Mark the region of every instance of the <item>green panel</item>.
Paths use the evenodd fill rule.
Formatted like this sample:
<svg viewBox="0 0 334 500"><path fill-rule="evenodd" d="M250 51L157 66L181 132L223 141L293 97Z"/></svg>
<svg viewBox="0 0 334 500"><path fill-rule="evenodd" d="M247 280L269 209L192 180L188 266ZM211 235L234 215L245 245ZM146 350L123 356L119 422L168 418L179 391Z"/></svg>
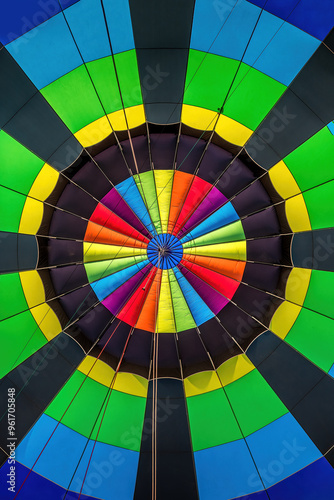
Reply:
<svg viewBox="0 0 334 500"><path fill-rule="evenodd" d="M310 309L321 313L327 316L334 318L334 310L333 306L334 302L334 273L325 271L312 270L312 272L307 294L305 299L304 306Z"/></svg>
<svg viewBox="0 0 334 500"><path fill-rule="evenodd" d="M81 128L104 115L103 109L99 101L93 86L86 70L84 66L80 66L52 83L40 91L43 95L70 130L74 133L81 129Z"/></svg>
<svg viewBox="0 0 334 500"><path fill-rule="evenodd" d="M1 184L7 187L13 188L18 191L27 195L37 175L43 166L44 162L22 145L3 131L0 131L0 154L1 176Z"/></svg>
<svg viewBox="0 0 334 500"><path fill-rule="evenodd" d="M125 108L132 106L138 105L143 103L137 62L136 51L134 50L114 55L116 68L122 93L122 96Z"/></svg>
<svg viewBox="0 0 334 500"><path fill-rule="evenodd" d="M110 275L135 264L147 259L147 255L139 255L141 256L128 257L117 259L94 262L84 264L87 275L89 282L93 282L102 278Z"/></svg>
<svg viewBox="0 0 334 500"><path fill-rule="evenodd" d="M191 247L223 243L244 240L245 236L242 224L240 220L235 222L194 239L187 242L183 245L183 248L187 248Z"/></svg>
<svg viewBox="0 0 334 500"><path fill-rule="evenodd" d="M215 111L218 111L222 105L238 65L238 62L234 60L190 49L189 54L187 71L185 87L184 104L199 106L205 108Z"/></svg>
<svg viewBox="0 0 334 500"><path fill-rule="evenodd" d="M193 446L193 450L196 451L210 447L215 446L243 438L223 389L219 389L214 391L199 395L187 398L187 402L191 434Z"/></svg>
<svg viewBox="0 0 334 500"><path fill-rule="evenodd" d="M5 375L16 366L17 366L48 342L38 327L30 311L27 311L0 322L0 341L1 345L0 358L0 378ZM24 372L22 376L30 376L30 373Z"/></svg>
<svg viewBox="0 0 334 500"><path fill-rule="evenodd" d="M81 384L85 378L84 374L77 370L71 377L48 407L45 413L59 421L68 406L69 408L62 420L62 423L85 436L89 437L94 425L103 402L109 388L88 377L87 377L78 393L77 392ZM75 397L72 403L71 402L74 396Z"/></svg>
<svg viewBox="0 0 334 500"><path fill-rule="evenodd" d="M334 213L334 182L332 181L306 192L303 194L310 218L312 229L317 229L333 227Z"/></svg>
<svg viewBox="0 0 334 500"><path fill-rule="evenodd" d="M333 179L333 171L332 158L334 158L334 137L326 126L302 145L287 156L284 161L295 178L301 190L309 189L314 186Z"/></svg>
<svg viewBox="0 0 334 500"><path fill-rule="evenodd" d="M179 285L173 270L169 268L168 273L170 286L172 297L174 317L175 318L176 328L178 332L194 328L197 326L192 316L185 298Z"/></svg>
<svg viewBox="0 0 334 500"><path fill-rule="evenodd" d="M287 409L269 385L256 369L237 380L226 386L226 391L229 398L237 419L244 435L247 436L287 413Z"/></svg>
<svg viewBox="0 0 334 500"><path fill-rule="evenodd" d="M110 398L102 425L98 440L116 446L136 451L140 451L143 422L146 405L146 398L136 396L127 394L113 390Z"/></svg>
<svg viewBox="0 0 334 500"><path fill-rule="evenodd" d="M25 196L9 190L0 186L0 231L9 232L18 232L19 228L20 220L22 212L25 202L26 198Z"/></svg>
<svg viewBox="0 0 334 500"><path fill-rule="evenodd" d="M0 320L7 318L13 315L28 309L28 306L22 289L20 277L18 273L12 273L0 275L0 302L1 306L0 311Z"/></svg>
<svg viewBox="0 0 334 500"><path fill-rule="evenodd" d="M241 123L252 130L255 130L284 92L287 87L257 70L242 63L237 77L224 108L224 114Z"/></svg>
<svg viewBox="0 0 334 500"><path fill-rule="evenodd" d="M185 88L187 88L184 99L184 104L195 105L215 111L220 109L228 92L239 63L234 60L211 54L190 50ZM226 104L224 108L224 114L243 124L253 130L257 127L286 89L282 84L262 73L242 63Z"/></svg>
<svg viewBox="0 0 334 500"><path fill-rule="evenodd" d="M285 340L289 344L322 369L328 372L334 362L334 324L333 320L303 308Z"/></svg>
<svg viewBox="0 0 334 500"><path fill-rule="evenodd" d="M150 214L153 223L158 233L162 233L161 221L160 220L160 215L157 197L153 170L134 176L134 179L140 192L144 202Z"/></svg>

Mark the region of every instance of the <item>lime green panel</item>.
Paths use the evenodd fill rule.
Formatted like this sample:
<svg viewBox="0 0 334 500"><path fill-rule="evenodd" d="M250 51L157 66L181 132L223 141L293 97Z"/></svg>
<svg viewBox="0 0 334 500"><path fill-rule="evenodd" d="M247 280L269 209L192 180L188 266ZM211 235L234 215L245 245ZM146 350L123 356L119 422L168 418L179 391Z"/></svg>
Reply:
<svg viewBox="0 0 334 500"><path fill-rule="evenodd" d="M86 376L78 370L71 377L48 407L45 413L59 421L62 418L62 423L85 436L89 437L99 413L100 408L103 404L108 388L92 379L87 377L83 384L82 383ZM69 408L63 418L62 416L69 405Z"/></svg>
<svg viewBox="0 0 334 500"><path fill-rule="evenodd" d="M146 405L146 398L131 395L113 390L108 404L99 435L98 440L106 443L136 451L140 451L143 422Z"/></svg>
<svg viewBox="0 0 334 500"><path fill-rule="evenodd" d="M0 311L0 320L7 318L13 315L28 309L28 307L23 291L20 278L18 273L12 273L8 274L4 274L0 275L0 302L1 306Z"/></svg>
<svg viewBox="0 0 334 500"><path fill-rule="evenodd" d="M121 270L129 267L146 259L147 259L147 255L140 255L138 256L128 257L117 259L86 263L84 264L87 275L89 282L92 282L115 273Z"/></svg>
<svg viewBox="0 0 334 500"><path fill-rule="evenodd" d="M195 105L215 111L220 110L238 67L238 61L211 54L190 50L188 63L188 67L185 87L187 88L184 99L184 104ZM285 86L264 74L242 63L239 70L231 92L224 108L224 114L248 127L254 131L285 90Z"/></svg>
<svg viewBox="0 0 334 500"><path fill-rule="evenodd" d="M241 221L237 221L235 222L223 227L210 232L204 235L189 241L184 244L182 248L187 248L197 246L203 246L207 245L218 244L228 242L239 241L245 239L245 235L243 229Z"/></svg>
<svg viewBox="0 0 334 500"><path fill-rule="evenodd" d="M133 50L132 50L114 55L117 74L119 79L123 101L125 108L132 106L138 105L143 103L137 62L136 51Z"/></svg>
<svg viewBox="0 0 334 500"><path fill-rule="evenodd" d="M199 395L187 398L187 402L191 434L194 451L222 444L236 440L242 437L241 433L230 406L223 389L219 389L214 391Z"/></svg>
<svg viewBox="0 0 334 500"><path fill-rule="evenodd" d="M287 409L269 385L256 369L241 378L226 386L226 392L234 411L244 436L247 436L287 413Z"/></svg>
<svg viewBox="0 0 334 500"><path fill-rule="evenodd" d="M334 273L324 271L312 270L308 291L305 299L304 306L310 309L321 313L327 316L334 318L334 310L333 306L334 302Z"/></svg>
<svg viewBox="0 0 334 500"><path fill-rule="evenodd" d="M226 104L224 107L224 114L229 117L241 123L254 131L260 123L269 112L287 88L282 84L257 70L242 63Z"/></svg>
<svg viewBox="0 0 334 500"><path fill-rule="evenodd" d="M288 343L322 369L328 372L334 362L334 321L331 319L303 308L285 340Z"/></svg>
<svg viewBox="0 0 334 500"><path fill-rule="evenodd" d="M43 166L44 162L18 142L3 131L0 131L0 154L1 176L1 185L12 188L27 195L37 175Z"/></svg>
<svg viewBox="0 0 334 500"><path fill-rule="evenodd" d="M333 167L331 159L334 157L334 137L326 126L316 134L287 156L284 161L295 178L301 190L309 189L314 186L333 179Z"/></svg>
<svg viewBox="0 0 334 500"><path fill-rule="evenodd" d="M30 311L27 311L0 322L0 341L1 345L0 358L0 378L5 375L16 366L17 366L48 342L38 327ZM20 368L22 376L29 378L32 373L23 368Z"/></svg>
<svg viewBox="0 0 334 500"><path fill-rule="evenodd" d="M334 215L334 205L333 201L334 197L334 182L332 181L305 192L303 196L307 207L311 223L312 229L317 229L333 227Z"/></svg>
<svg viewBox="0 0 334 500"><path fill-rule="evenodd" d="M170 286L172 297L173 309L176 326L176 329L178 332L194 328L197 326L192 316L185 298L179 285L173 270L169 268L168 273Z"/></svg>
<svg viewBox="0 0 334 500"><path fill-rule="evenodd" d="M25 196L17 193L6 188L0 187L0 231L14 232L18 232L20 221L21 216L24 205L26 198Z"/></svg>
<svg viewBox="0 0 334 500"><path fill-rule="evenodd" d="M158 233L162 233L162 229L161 225L159 208L158 203L154 176L154 172L152 170L142 174L134 176L135 181L151 217L151 219Z"/></svg>
<svg viewBox="0 0 334 500"><path fill-rule="evenodd" d="M103 109L99 101L86 69L83 65L60 78L40 91L43 95L70 130L74 133L81 129L81 128L104 115Z"/></svg>

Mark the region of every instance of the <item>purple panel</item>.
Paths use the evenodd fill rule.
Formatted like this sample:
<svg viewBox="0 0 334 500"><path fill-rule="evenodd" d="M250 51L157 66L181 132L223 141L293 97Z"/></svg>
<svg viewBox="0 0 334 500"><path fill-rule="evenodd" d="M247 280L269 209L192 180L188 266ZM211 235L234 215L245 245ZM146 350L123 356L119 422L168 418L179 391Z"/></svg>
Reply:
<svg viewBox="0 0 334 500"><path fill-rule="evenodd" d="M150 134L151 146L151 150L152 160L155 169L173 169L173 163L175 152L177 137L175 134Z"/></svg>
<svg viewBox="0 0 334 500"><path fill-rule="evenodd" d="M142 234L151 239L151 235L150 234L145 227L134 213L123 199L116 189L112 189L101 201L102 205L103 204L128 223Z"/></svg>
<svg viewBox="0 0 334 500"><path fill-rule="evenodd" d="M242 281L254 287L268 291L268 292L277 293L277 288L279 281L281 273L281 268L278 266L274 266L266 264L260 264L247 262L243 276Z"/></svg>
<svg viewBox="0 0 334 500"><path fill-rule="evenodd" d="M226 330L237 342L244 351L256 337L267 329L261 325L247 314L245 313L232 303L228 303L220 312L217 316Z"/></svg>
<svg viewBox="0 0 334 500"><path fill-rule="evenodd" d="M228 166L232 160L233 157L231 153L223 149L216 145L211 143L208 148L204 156L199 169L198 175L203 179L211 183L217 180L217 179Z"/></svg>
<svg viewBox="0 0 334 500"><path fill-rule="evenodd" d="M83 240L87 227L87 221L77 216L68 213L61 210L56 209L53 214L51 220L49 231L49 236L68 238L74 239Z"/></svg>
<svg viewBox="0 0 334 500"><path fill-rule="evenodd" d="M68 184L65 188L63 192L58 201L57 206L69 212L80 216L84 218L89 219L96 207L98 202L89 195L79 188L72 184Z"/></svg>
<svg viewBox="0 0 334 500"><path fill-rule="evenodd" d="M282 246L283 242L281 237L271 237L247 241L247 260L256 262L280 264L282 260L283 254L283 248Z"/></svg>
<svg viewBox="0 0 334 500"><path fill-rule="evenodd" d="M67 266L50 269L50 274L56 294L59 295L71 291L88 283L87 275L84 267L81 263L80 265Z"/></svg>
<svg viewBox="0 0 334 500"><path fill-rule="evenodd" d="M213 212L222 206L228 199L217 189L213 187L205 198L183 227L178 235L178 238L181 239L184 234L192 229L207 217Z"/></svg>
<svg viewBox="0 0 334 500"><path fill-rule="evenodd" d="M271 199L260 181L255 182L243 191L232 200L232 203L236 211L240 217L250 214L271 205Z"/></svg>
<svg viewBox="0 0 334 500"><path fill-rule="evenodd" d="M203 370L208 370L212 369L212 365L210 361L207 353L197 333L196 329L190 329L192 330L185 331L178 335L178 347L183 369L183 375L186 377L193 373Z"/></svg>
<svg viewBox="0 0 334 500"><path fill-rule="evenodd" d="M81 262L83 261L83 246L82 242L79 242L70 240L48 239L48 264L51 266Z"/></svg>
<svg viewBox="0 0 334 500"><path fill-rule="evenodd" d="M182 273L196 291L204 301L214 314L217 314L229 301L201 279L195 275L181 264L177 266Z"/></svg>
<svg viewBox="0 0 334 500"><path fill-rule="evenodd" d="M144 278L149 272L153 268L152 264L148 264L148 265L138 272L106 298L102 302L104 306L117 316L117 315L127 303L127 302L138 287Z"/></svg>
<svg viewBox="0 0 334 500"><path fill-rule="evenodd" d="M106 177L96 165L91 161L89 161L74 175L73 180L80 186L99 200L113 187Z"/></svg>
<svg viewBox="0 0 334 500"><path fill-rule="evenodd" d="M235 342L227 333L220 323L214 317L212 319L206 322L199 327L202 340L205 346L214 362L216 367L220 366L226 360L242 352Z"/></svg>
<svg viewBox="0 0 334 500"><path fill-rule="evenodd" d="M258 177L237 157L226 171L219 181L217 185L218 189L224 193L229 199L242 189L243 189Z"/></svg>
<svg viewBox="0 0 334 500"><path fill-rule="evenodd" d="M181 135L178 147L176 166L176 169L188 173L193 174L204 150L206 143L204 140L200 140L190 136Z"/></svg>
<svg viewBox="0 0 334 500"><path fill-rule="evenodd" d="M274 206L267 209L251 216L245 218L242 222L244 231L247 238L252 238L270 235L279 234L280 232L280 226Z"/></svg>
<svg viewBox="0 0 334 500"><path fill-rule="evenodd" d="M100 153L94 157L95 160L98 164L101 169L106 175L114 185L121 182L129 177L129 172L125 162L118 145L114 145Z"/></svg>

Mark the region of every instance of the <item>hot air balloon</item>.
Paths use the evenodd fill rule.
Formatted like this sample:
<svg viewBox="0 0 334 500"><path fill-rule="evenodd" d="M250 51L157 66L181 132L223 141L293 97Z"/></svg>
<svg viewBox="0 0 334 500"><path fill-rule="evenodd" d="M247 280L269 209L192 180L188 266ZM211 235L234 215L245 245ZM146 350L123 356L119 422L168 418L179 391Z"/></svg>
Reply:
<svg viewBox="0 0 334 500"><path fill-rule="evenodd" d="M14 0L0 5L0 230L1 474L0 498L6 500L334 500L334 229L334 3L330 0Z"/></svg>

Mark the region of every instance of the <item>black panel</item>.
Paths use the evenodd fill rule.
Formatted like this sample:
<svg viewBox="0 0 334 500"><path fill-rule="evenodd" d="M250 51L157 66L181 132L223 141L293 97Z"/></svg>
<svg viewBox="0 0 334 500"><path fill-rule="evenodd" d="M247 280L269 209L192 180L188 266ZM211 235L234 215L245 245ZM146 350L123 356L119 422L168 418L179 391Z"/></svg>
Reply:
<svg viewBox="0 0 334 500"><path fill-rule="evenodd" d="M183 373L183 377L185 378L196 372L212 369L212 364L209 359L207 352L201 341L196 329L193 329L181 332L178 336L178 349L180 358L182 363Z"/></svg>
<svg viewBox="0 0 334 500"><path fill-rule="evenodd" d="M77 265L73 265L55 268L50 268L50 274L56 295L60 295L73 290L87 284L88 282L87 275L84 267L81 263Z"/></svg>
<svg viewBox="0 0 334 500"><path fill-rule="evenodd" d="M261 263L271 263L278 264L282 263L284 242L283 241L283 237L279 236L275 237L261 238L247 241L247 260L253 261Z"/></svg>
<svg viewBox="0 0 334 500"><path fill-rule="evenodd" d="M63 192L58 201L58 206L63 209L71 213L78 215L87 219L89 219L96 207L98 202L94 199L88 194L81 189L72 184L68 184L65 188Z"/></svg>
<svg viewBox="0 0 334 500"><path fill-rule="evenodd" d="M177 137L175 134L150 134L151 149L152 161L155 169L172 169L173 167Z"/></svg>
<svg viewBox="0 0 334 500"><path fill-rule="evenodd" d="M230 198L235 195L244 188L257 178L257 174L251 170L245 165L237 157L233 162L220 179L216 186L226 197Z"/></svg>
<svg viewBox="0 0 334 500"><path fill-rule="evenodd" d="M158 379L157 384L157 495L157 500L198 500L197 487L189 429L186 405L182 382L174 379ZM149 385L149 389L145 415L134 500L146 500L151 497L152 483L152 402L153 386L151 381Z"/></svg>
<svg viewBox="0 0 334 500"><path fill-rule="evenodd" d="M232 204L240 217L242 217L251 214L268 206L271 205L271 200L267 192L261 183L262 182L255 182L248 187L239 194L232 200Z"/></svg>
<svg viewBox="0 0 334 500"><path fill-rule="evenodd" d="M132 334L128 343L123 360L120 367L120 371L136 373L146 378L149 376L149 368L151 359L152 337L152 333L143 330L135 329Z"/></svg>
<svg viewBox="0 0 334 500"><path fill-rule="evenodd" d="M14 272L35 269L37 265L38 253L37 242L35 236L15 233L4 232L0 232L0 252L1 256L0 261L0 272Z"/></svg>
<svg viewBox="0 0 334 500"><path fill-rule="evenodd" d="M193 174L205 148L206 144L204 140L194 138L194 137L183 135L181 135L178 147L176 165L176 169L188 173Z"/></svg>
<svg viewBox="0 0 334 500"><path fill-rule="evenodd" d="M73 181L96 198L100 200L109 192L112 187L111 183L97 166L91 160L81 168L79 170L73 177ZM91 182L93 178L94 182Z"/></svg>
<svg viewBox="0 0 334 500"><path fill-rule="evenodd" d="M324 229L294 234L292 242L292 259L295 266L304 268L330 271L334 271L334 231L333 227L328 229Z"/></svg>
<svg viewBox="0 0 334 500"><path fill-rule="evenodd" d="M181 378L181 374L180 363L177 350L176 343L176 339L174 334L168 333L158 333L158 377L170 377Z"/></svg>
<svg viewBox="0 0 334 500"><path fill-rule="evenodd" d="M16 416L15 433L18 445L28 431L71 375L84 357L84 352L75 341L63 333L61 333L47 344L13 370L1 380L0 385L1 394L8 394L8 388L15 388L16 396ZM7 419L7 398L3 397L0 402L0 414L5 416L0 422L1 448L7 449L8 424Z"/></svg>
<svg viewBox="0 0 334 500"><path fill-rule="evenodd" d="M211 183L217 180L217 179L228 166L232 159L232 154L229 152L211 143L208 147L202 160L200 166L198 173L198 176L207 181Z"/></svg>
<svg viewBox="0 0 334 500"><path fill-rule="evenodd" d="M44 238L39 238L39 247L41 248L41 242L47 242L48 254L48 265L53 266L65 264L78 263L83 261L83 246L82 242L70 240L51 239L47 240ZM44 264L43 267L47 267Z"/></svg>
<svg viewBox="0 0 334 500"><path fill-rule="evenodd" d="M226 360L238 354L242 354L241 350L218 321L214 318L211 319L203 324L199 328L202 340L206 348L210 354L216 368L220 366Z"/></svg>
<svg viewBox="0 0 334 500"><path fill-rule="evenodd" d="M247 262L242 280L243 282L248 284L252 286L272 293L276 293L278 284L280 279L281 271L280 267L276 266L261 264Z"/></svg>
<svg viewBox="0 0 334 500"><path fill-rule="evenodd" d="M89 285L69 293L59 298L59 301L70 320L73 321L79 317L84 314L96 304L98 300L95 294Z"/></svg>
<svg viewBox="0 0 334 500"><path fill-rule="evenodd" d="M124 159L122 155L119 147L115 145L111 147L96 155L94 159L98 163L99 167L106 175L114 185L118 184L129 177L129 171L127 167Z"/></svg>
<svg viewBox="0 0 334 500"><path fill-rule="evenodd" d="M53 213L48 233L49 236L83 240L87 227L88 221L83 219L79 217L60 210L55 209Z"/></svg>
<svg viewBox="0 0 334 500"><path fill-rule="evenodd" d="M268 327L274 313L278 306L282 303L282 299L275 298L266 293L243 284L240 284L233 297L233 301L243 310L251 316L252 316Z"/></svg>
<svg viewBox="0 0 334 500"><path fill-rule="evenodd" d="M278 396L323 454L334 445L334 379L321 370L295 350L272 333L268 331L253 342L247 351L247 355Z"/></svg>
<svg viewBox="0 0 334 500"><path fill-rule="evenodd" d="M247 217L242 220L242 223L246 238L254 238L264 236L279 234L280 232L280 224L279 224L276 211L274 207L271 207L253 215Z"/></svg>

